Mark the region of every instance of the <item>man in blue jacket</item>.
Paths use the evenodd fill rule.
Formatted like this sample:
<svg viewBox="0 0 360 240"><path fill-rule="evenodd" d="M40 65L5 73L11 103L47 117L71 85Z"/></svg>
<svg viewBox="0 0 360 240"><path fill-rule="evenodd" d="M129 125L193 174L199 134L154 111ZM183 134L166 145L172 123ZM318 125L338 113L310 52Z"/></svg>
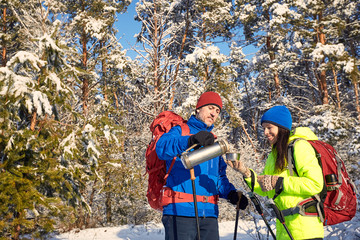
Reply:
<svg viewBox="0 0 360 240"><path fill-rule="evenodd" d="M199 221L201 239L208 240L219 240L218 220L218 198L225 198L231 203L235 205L239 202L240 209L245 209L248 204L247 198L236 190L234 186L229 181L226 175L226 164L221 156L219 156L194 167L195 177L195 184ZM163 215L162 219L165 229L165 240L197 240L197 229L193 198L192 182L190 178L190 171L184 167L179 156L175 162L166 183L163 193ZM168 133L163 134L156 144L156 152L159 158L166 161L167 168L168 170L174 157L180 155L187 149L195 144L199 147L214 144L214 136L211 132L223 106L220 96L214 92L205 92L200 97L197 103L195 115L191 116L187 123L190 130L190 136L182 136L181 127L177 126L173 127Z"/></svg>

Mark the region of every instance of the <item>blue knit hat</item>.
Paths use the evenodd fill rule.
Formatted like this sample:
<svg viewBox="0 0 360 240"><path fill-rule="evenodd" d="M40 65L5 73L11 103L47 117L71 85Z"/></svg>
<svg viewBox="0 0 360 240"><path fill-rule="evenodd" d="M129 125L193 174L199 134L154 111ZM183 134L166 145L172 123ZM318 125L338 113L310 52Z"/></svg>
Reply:
<svg viewBox="0 0 360 240"><path fill-rule="evenodd" d="M286 106L280 105L282 106L275 106L271 108L267 111L264 114L261 119L261 125L263 122L267 122L286 129L290 131L291 131L292 121L292 119L291 114L289 110Z"/></svg>

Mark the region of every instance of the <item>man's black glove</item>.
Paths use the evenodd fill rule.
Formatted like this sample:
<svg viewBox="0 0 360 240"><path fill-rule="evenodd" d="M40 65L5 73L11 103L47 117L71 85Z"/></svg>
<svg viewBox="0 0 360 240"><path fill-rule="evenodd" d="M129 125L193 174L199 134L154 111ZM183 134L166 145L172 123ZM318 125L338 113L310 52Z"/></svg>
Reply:
<svg viewBox="0 0 360 240"><path fill-rule="evenodd" d="M237 205L238 201L239 203L239 208L242 210L246 209L247 205L248 205L248 201L247 197L240 192L239 193L235 190L231 190L227 197L228 201L234 205ZM239 200L239 195L241 195L241 197Z"/></svg>
<svg viewBox="0 0 360 240"><path fill-rule="evenodd" d="M201 131L196 134L190 136L188 140L188 143L189 147L190 147L195 144L198 144L198 146L196 147L212 145L213 144L215 139L213 134L210 132L205 131Z"/></svg>

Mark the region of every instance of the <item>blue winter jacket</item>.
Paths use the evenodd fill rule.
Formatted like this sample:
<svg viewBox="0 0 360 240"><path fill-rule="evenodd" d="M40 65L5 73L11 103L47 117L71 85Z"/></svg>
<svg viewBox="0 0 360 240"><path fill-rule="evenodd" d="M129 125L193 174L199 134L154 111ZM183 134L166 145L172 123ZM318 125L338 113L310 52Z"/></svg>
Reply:
<svg viewBox="0 0 360 240"><path fill-rule="evenodd" d="M226 198L228 194L231 190L235 190L235 187L231 184L226 176L226 168L227 166L222 157L217 157L202 163L194 167L195 177L195 189L197 195L208 196L217 195L221 198ZM174 157L179 155L189 148L188 143L189 136L181 136L181 128L178 126L174 126L169 132L164 134L158 141L156 147L156 152L159 158L166 161L167 169L168 169ZM192 183L190 176L190 171L184 167L179 157L178 157L167 179L166 186L175 191L193 194ZM170 215L195 217L194 205L193 202L187 202L185 203L173 203L163 207L163 215ZM198 210L198 215L201 217L218 217L218 205L210 203L197 202ZM211 131L214 126L208 127L205 123L198 119L193 114L187 123L190 129L190 134L195 134L201 131Z"/></svg>

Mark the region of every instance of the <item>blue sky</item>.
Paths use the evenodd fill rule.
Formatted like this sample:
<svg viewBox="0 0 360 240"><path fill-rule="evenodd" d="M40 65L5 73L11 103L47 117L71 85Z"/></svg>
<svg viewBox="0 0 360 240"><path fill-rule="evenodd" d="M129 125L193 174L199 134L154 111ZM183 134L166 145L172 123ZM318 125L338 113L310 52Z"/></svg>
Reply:
<svg viewBox="0 0 360 240"><path fill-rule="evenodd" d="M120 42L124 49L127 49L127 55L133 58L136 56L135 52L131 50L131 47L135 45L136 40L134 37L135 34L139 33L141 27L141 23L137 21L134 20L134 16L136 15L135 7L137 1L133 0L131 4L130 4L126 13L120 14L117 15L118 20L115 24L115 26L118 31L117 36Z"/></svg>
<svg viewBox="0 0 360 240"><path fill-rule="evenodd" d="M140 22L134 20L134 16L136 15L135 7L136 7L137 0L133 0L129 6L126 13L120 14L117 15L118 20L115 24L115 26L118 31L117 36L123 48L127 50L127 55L133 59L134 59L137 54L130 48L135 45L136 41L134 35L139 33L141 26ZM228 43L217 43L216 45L221 49L221 53L226 55L230 54L229 53ZM248 55L247 58L249 59L252 57L256 50L255 48L251 46L243 49L244 54Z"/></svg>

